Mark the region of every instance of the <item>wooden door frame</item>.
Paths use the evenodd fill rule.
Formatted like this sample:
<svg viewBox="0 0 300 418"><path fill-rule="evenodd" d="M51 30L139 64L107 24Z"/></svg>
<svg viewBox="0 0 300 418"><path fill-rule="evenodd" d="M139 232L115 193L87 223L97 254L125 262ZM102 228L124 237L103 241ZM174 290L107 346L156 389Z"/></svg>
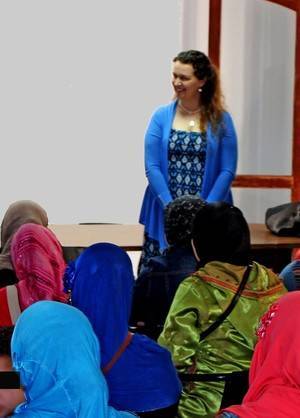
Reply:
<svg viewBox="0 0 300 418"><path fill-rule="evenodd" d="M300 0L261 0L274 3L290 9L296 11L296 34L295 57L295 73L293 119L293 145L292 150L293 154L292 163L292 175L237 175L233 183L233 187L248 188L286 188L291 190L291 200L300 200ZM220 64L221 27L222 7L222 0L210 0L209 9L209 44L208 51L211 59L219 68Z"/></svg>

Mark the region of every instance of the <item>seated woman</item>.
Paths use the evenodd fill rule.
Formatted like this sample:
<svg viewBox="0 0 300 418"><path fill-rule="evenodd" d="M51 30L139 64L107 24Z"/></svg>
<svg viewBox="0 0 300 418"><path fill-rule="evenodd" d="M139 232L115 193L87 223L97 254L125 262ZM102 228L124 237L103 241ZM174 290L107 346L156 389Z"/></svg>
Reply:
<svg viewBox="0 0 300 418"><path fill-rule="evenodd" d="M181 385L171 359L169 352L147 337L139 334L132 334L128 332L128 322L131 309L132 291L134 283L133 271L130 259L126 252L117 246L109 243L99 243L87 248L69 267L66 272L66 288L72 290L71 296L72 304L84 312L91 322L100 343L101 355L101 367L107 380L110 396L109 404L118 409L136 412L140 417L174 417L176 412L181 390Z"/></svg>
<svg viewBox="0 0 300 418"><path fill-rule="evenodd" d="M298 418L300 414L300 359L299 355L300 331L298 326L300 313L300 291L287 294L278 300L263 317L257 332L259 340L256 346L250 370L250 387L241 405L229 406L220 417L259 418Z"/></svg>
<svg viewBox="0 0 300 418"><path fill-rule="evenodd" d="M6 399L3 406L7 406L5 417L14 410L13 416L24 418L30 417L57 418L61 417L80 418L131 418L132 414L124 412L119 412L108 406L108 392L106 382L100 370L99 345L97 339L87 318L78 310L68 305L56 302L43 301L34 304L23 312L18 320L14 330L11 347L13 363L13 368L20 373L20 379L25 392L22 399L12 401L12 393L9 389L10 396L6 394ZM8 389L0 389L0 400L1 394Z"/></svg>
<svg viewBox="0 0 300 418"><path fill-rule="evenodd" d="M255 331L260 317L268 308L270 304L286 292L280 279L270 270L256 263L249 265L250 251L250 235L247 223L240 210L226 203L208 204L199 210L194 220L192 244L200 264L200 269L180 284L167 317L163 331L158 340L161 345L169 349L172 354L173 361L186 382L180 402L178 416L184 418L213 417L220 408L224 392L226 379L230 382L243 371L249 369L255 343ZM231 304L234 298L235 304Z"/></svg>
<svg viewBox="0 0 300 418"><path fill-rule="evenodd" d="M134 327L136 327L138 332L141 332L156 340L161 332L166 317L177 289L182 280L186 278L197 269L197 263L191 245L191 232L193 220L197 212L205 203L201 198L194 195L185 195L175 199L167 205L164 211L165 219L165 234L169 247L164 255L154 257L149 259L148 264L135 282L130 323Z"/></svg>
<svg viewBox="0 0 300 418"><path fill-rule="evenodd" d="M0 289L0 326L10 326L14 324L21 312L33 303L40 300L54 300L66 303L67 299L63 289L63 276L66 265L63 256L60 244L52 231L40 225L28 223L20 227L13 237L11 244L11 255L12 263L18 279L18 283Z"/></svg>
<svg viewBox="0 0 300 418"><path fill-rule="evenodd" d="M30 200L20 200L10 205L3 218L1 225L1 241L0 264L0 288L9 285L17 283L18 280L16 276L11 262L10 249L13 235L21 225L28 223L33 223L42 225L46 227L48 224L48 219L46 211L41 206Z"/></svg>

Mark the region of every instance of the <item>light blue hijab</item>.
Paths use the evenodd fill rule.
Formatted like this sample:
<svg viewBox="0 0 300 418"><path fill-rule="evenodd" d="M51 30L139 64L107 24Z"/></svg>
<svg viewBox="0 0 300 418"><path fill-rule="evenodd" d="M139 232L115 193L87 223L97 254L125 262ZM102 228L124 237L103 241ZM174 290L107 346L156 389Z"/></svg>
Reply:
<svg viewBox="0 0 300 418"><path fill-rule="evenodd" d="M41 301L32 305L24 311L17 321L12 340L12 358L14 368L19 371L22 384L25 388L25 394L27 401L16 408L15 413L18 417L47 418L60 418L64 417L77 418L131 418L132 414L124 412L119 412L108 406L108 389L104 378L99 368L100 361L98 341L87 318L76 308L58 302L48 301Z"/></svg>
<svg viewBox="0 0 300 418"><path fill-rule="evenodd" d="M130 258L124 250L112 243L99 243L91 246L81 253L73 265L73 271L70 275L72 284L72 304L81 310L88 317L99 340L102 360L101 367L105 367L116 353L128 334L128 324L131 308L134 277ZM169 352L148 337L136 333L127 348L112 368L106 375L110 395L109 404L118 409L138 412L136 413L166 408L178 402L181 392L181 384L179 380Z"/></svg>

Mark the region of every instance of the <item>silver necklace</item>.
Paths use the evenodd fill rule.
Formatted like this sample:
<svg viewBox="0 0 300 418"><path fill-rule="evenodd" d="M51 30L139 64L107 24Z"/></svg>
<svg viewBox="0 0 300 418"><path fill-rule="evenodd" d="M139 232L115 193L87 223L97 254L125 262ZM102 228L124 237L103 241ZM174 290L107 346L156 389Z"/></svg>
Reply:
<svg viewBox="0 0 300 418"><path fill-rule="evenodd" d="M178 104L181 109L188 114L190 114L190 115L198 113L201 109L201 107L197 108L197 109L192 111L186 108L180 103Z"/></svg>

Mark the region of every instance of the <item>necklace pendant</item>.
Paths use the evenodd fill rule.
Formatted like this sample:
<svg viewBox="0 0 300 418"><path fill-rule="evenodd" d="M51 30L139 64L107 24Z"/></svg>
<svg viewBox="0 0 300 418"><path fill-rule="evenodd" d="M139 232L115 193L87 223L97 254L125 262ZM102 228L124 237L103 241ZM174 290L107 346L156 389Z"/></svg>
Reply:
<svg viewBox="0 0 300 418"><path fill-rule="evenodd" d="M189 123L189 127L190 131L194 129L193 128L195 127L195 121L193 120L192 119Z"/></svg>

